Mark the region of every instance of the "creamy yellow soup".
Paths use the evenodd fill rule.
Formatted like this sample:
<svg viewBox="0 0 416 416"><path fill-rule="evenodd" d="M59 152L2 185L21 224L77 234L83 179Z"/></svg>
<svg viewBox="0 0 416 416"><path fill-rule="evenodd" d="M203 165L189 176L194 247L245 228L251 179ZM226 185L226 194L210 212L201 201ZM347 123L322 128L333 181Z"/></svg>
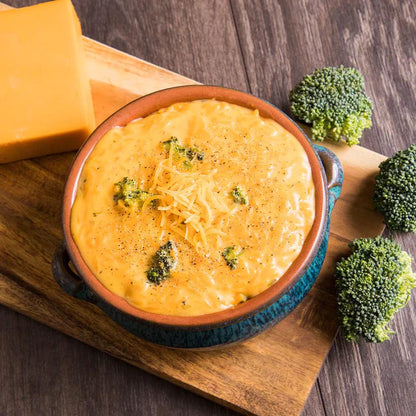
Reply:
<svg viewBox="0 0 416 416"><path fill-rule="evenodd" d="M232 307L262 292L279 279L298 256L314 221L315 211L315 193L310 166L306 153L295 137L273 120L262 118L257 111L214 100L199 100L194 102L178 103L121 127L110 130L98 143L84 165L71 215L71 229L73 237L87 265L104 286L137 308L159 314L192 316L210 313ZM148 280L147 273L157 249L172 240L177 246L177 263L168 278L157 284ZM141 208L126 206L115 198L116 184L125 178L134 178L139 189L149 193ZM173 137L185 148L196 147L203 152L203 161L195 157L189 163L162 144ZM227 247L235 247L241 254L234 270L227 264L222 254ZM237 185L243 190L247 199L246 204L235 202L231 192Z"/></svg>

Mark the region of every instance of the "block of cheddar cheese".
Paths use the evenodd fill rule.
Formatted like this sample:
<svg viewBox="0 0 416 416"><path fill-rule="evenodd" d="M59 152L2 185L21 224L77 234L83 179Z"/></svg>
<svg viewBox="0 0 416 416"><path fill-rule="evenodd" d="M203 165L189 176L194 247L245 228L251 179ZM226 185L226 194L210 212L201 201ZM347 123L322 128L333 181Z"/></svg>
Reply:
<svg viewBox="0 0 416 416"><path fill-rule="evenodd" d="M57 0L19 9L0 11L0 164L18 160L77 149L89 135L95 125L90 86L86 68L80 24L70 0Z"/></svg>

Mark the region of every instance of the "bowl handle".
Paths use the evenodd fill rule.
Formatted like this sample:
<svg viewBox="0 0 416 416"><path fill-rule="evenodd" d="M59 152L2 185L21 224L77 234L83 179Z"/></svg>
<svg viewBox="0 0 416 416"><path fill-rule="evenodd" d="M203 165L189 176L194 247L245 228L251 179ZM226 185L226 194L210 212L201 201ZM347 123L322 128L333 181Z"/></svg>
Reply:
<svg viewBox="0 0 416 416"><path fill-rule="evenodd" d="M331 151L325 147L313 144L313 146L319 157L323 165L325 172L327 180L327 185L329 193L329 211L331 212L335 202L340 196L344 175L342 166L339 160L335 154Z"/></svg>
<svg viewBox="0 0 416 416"><path fill-rule="evenodd" d="M70 268L69 263L70 259L63 240L62 240L55 252L52 262L52 272L54 277L57 282L65 292L73 297L91 302L92 303L96 303L96 299L93 293L89 289L81 278Z"/></svg>

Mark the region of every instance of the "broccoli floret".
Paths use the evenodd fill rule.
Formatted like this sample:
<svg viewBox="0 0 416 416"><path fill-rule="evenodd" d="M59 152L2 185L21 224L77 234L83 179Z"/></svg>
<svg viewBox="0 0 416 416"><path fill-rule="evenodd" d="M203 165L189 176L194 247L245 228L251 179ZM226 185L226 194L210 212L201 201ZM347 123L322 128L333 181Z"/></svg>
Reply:
<svg viewBox="0 0 416 416"><path fill-rule="evenodd" d="M239 204L246 205L249 203L248 197L246 193L241 187L237 185L233 189L230 193L235 203Z"/></svg>
<svg viewBox="0 0 416 416"><path fill-rule="evenodd" d="M115 203L118 204L120 200L127 207L133 207L139 209L143 208L143 205L147 198L153 195L143 190L138 189L136 181L131 178L125 177L119 182L114 184L114 190L115 192L113 198Z"/></svg>
<svg viewBox="0 0 416 416"><path fill-rule="evenodd" d="M239 257L243 254L243 250L238 250L235 246L231 246L226 248L223 250L222 255L228 267L232 270L236 269L238 265Z"/></svg>
<svg viewBox="0 0 416 416"><path fill-rule="evenodd" d="M319 141L326 139L338 142L344 139L348 145L358 144L364 129L371 127L372 104L370 99L365 93L363 77L355 68L329 67L315 70L312 74L305 76L302 80L290 93L291 110L297 118L312 125L312 139Z"/></svg>
<svg viewBox="0 0 416 416"><path fill-rule="evenodd" d="M169 240L166 244L160 247L152 258L151 260L150 267L146 273L148 281L157 285L158 285L163 281L170 277L171 271L176 267L178 254L176 245L173 241Z"/></svg>
<svg viewBox="0 0 416 416"><path fill-rule="evenodd" d="M170 139L163 142L162 143L163 148L169 153L172 146L173 150L174 158L183 162L183 166L188 169L192 167L195 160L202 161L204 158L204 152L199 149L198 147L194 146L182 146L179 141L176 137L172 136Z"/></svg>
<svg viewBox="0 0 416 416"><path fill-rule="evenodd" d="M384 161L379 165L380 171L376 179L374 198L375 208L383 214L386 225L392 230L409 232L410 231L416 233L416 143L405 150L399 151L393 156Z"/></svg>
<svg viewBox="0 0 416 416"><path fill-rule="evenodd" d="M343 258L337 265L335 274L337 293L339 323L347 340L358 340L361 335L367 342L379 343L389 339L393 331L389 329L388 324L395 312L406 304L410 298L411 291L416 285L416 277L412 272L410 255L401 249L399 245L393 241L382 237L356 239L350 245L352 252L347 258Z"/></svg>

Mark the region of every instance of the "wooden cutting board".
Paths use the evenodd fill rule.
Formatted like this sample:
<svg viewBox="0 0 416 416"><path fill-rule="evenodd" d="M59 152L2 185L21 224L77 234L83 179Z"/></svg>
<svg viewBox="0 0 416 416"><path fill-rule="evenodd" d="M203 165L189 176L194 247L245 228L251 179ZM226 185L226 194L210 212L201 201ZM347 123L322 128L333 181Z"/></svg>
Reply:
<svg viewBox="0 0 416 416"><path fill-rule="evenodd" d="M332 216L328 254L318 281L298 308L279 324L261 335L243 344L222 350L205 352L176 351L152 345L135 337L119 327L94 306L67 296L56 284L51 273L51 258L62 236L60 221L61 200L66 174L74 158L75 153L67 153L13 163L0 166L0 303L123 360L204 396L244 413L263 415L294 415L299 414L329 350L336 331L336 303L334 293L333 271L336 260L348 251L347 245L353 238L379 235L384 228L381 217L373 211L371 198L377 166L385 157L360 147L328 146L338 155L344 167L345 177L343 191ZM191 80L85 38L85 45L97 122L100 122L117 109L138 96L167 87L196 83Z"/></svg>

